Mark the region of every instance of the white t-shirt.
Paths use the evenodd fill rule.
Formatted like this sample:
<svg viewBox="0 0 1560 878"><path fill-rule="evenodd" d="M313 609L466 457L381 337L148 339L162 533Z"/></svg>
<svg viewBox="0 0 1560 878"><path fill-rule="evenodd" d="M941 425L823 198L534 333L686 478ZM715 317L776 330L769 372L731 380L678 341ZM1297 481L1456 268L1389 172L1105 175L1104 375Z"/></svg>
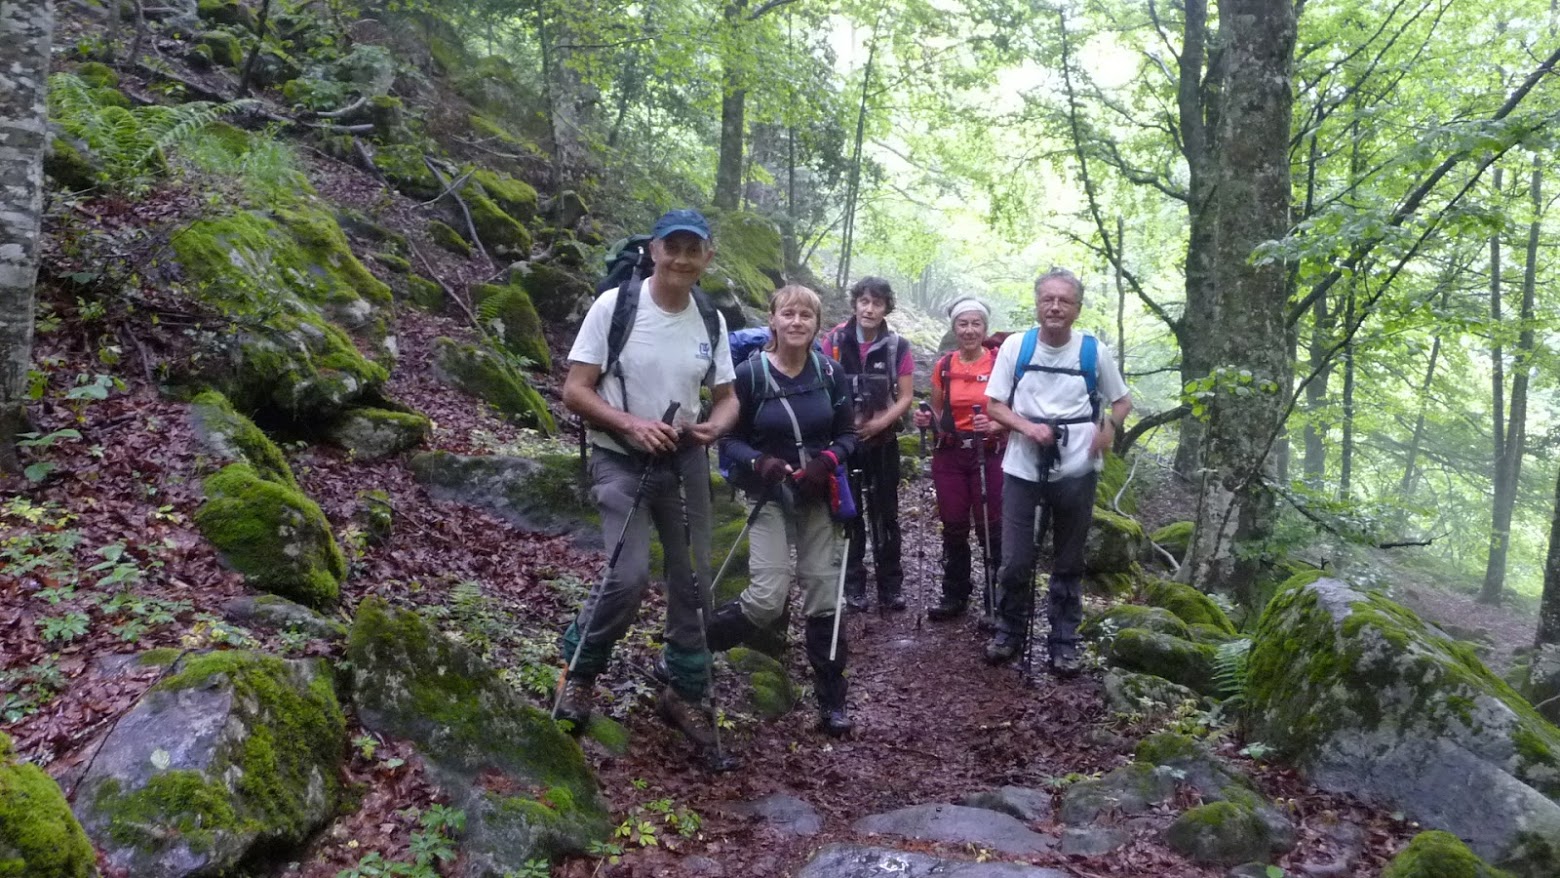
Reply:
<svg viewBox="0 0 1560 878"><path fill-rule="evenodd" d="M694 423L700 408L699 392L713 355L715 366L712 387L730 383L734 378L724 317L720 315L719 330L713 349L697 305L691 299L683 310L674 314L658 307L646 286L640 292L635 322L619 358L629 399L625 407L622 385L615 374L605 374L597 390L609 405L644 419L661 420L671 400L681 404L673 423L684 425ZM619 291L611 289L598 296L587 313L569 354L570 362L604 367L607 358L608 334ZM591 443L618 452L630 452L605 433L592 427L588 433Z"/></svg>
<svg viewBox="0 0 1560 878"><path fill-rule="evenodd" d="M1020 382L1011 407L1019 416L1034 420L1089 418L1092 414L1086 383L1082 376L1044 372L1027 372ZM1093 422L1066 425L1067 436L1058 464L1049 474L1050 481L1079 476L1102 466L1102 460L1090 457L1090 449L1098 428ZM1017 332L1006 338L999 349L986 392L988 398L1006 403L1014 381L1014 372L1025 333ZM1003 472L1030 481L1039 481L1038 444L1016 433L1010 438L1003 462ZM1037 339L1030 365L1079 369L1083 331L1073 331L1068 342L1057 348ZM1103 407L1127 394L1125 383L1107 345L1097 341L1097 387Z"/></svg>

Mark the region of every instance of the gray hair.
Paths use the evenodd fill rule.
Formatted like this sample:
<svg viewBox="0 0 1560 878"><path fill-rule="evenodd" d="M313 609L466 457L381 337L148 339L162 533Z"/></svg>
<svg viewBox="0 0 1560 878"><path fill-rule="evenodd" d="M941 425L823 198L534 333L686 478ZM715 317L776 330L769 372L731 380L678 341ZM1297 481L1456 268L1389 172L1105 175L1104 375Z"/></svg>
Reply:
<svg viewBox="0 0 1560 878"><path fill-rule="evenodd" d="M1070 284L1074 289L1077 295L1077 304L1081 308L1084 298L1084 285L1077 275L1064 268L1053 266L1035 281L1034 290L1037 296L1041 286L1051 280L1062 280Z"/></svg>

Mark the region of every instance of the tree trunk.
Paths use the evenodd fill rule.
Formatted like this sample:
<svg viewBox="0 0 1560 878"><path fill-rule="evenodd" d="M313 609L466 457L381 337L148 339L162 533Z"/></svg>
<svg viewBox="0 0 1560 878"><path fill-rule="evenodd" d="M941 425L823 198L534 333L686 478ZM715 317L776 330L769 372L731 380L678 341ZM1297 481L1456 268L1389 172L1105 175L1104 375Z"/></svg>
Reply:
<svg viewBox="0 0 1560 878"><path fill-rule="evenodd" d="M6 88L0 88L0 211L0 473L16 473L21 469L14 438L26 425L25 407L31 358L44 183L42 165L47 139L46 93L55 9L49 0L0 0L0 57L12 59L6 63Z"/></svg>
<svg viewBox="0 0 1560 878"><path fill-rule="evenodd" d="M1527 696L1551 722L1560 722L1560 672L1560 478L1557 478L1550 536L1544 569L1544 577L1535 642L1535 652L1531 661Z"/></svg>
<svg viewBox="0 0 1560 878"><path fill-rule="evenodd" d="M1497 580L1492 584L1493 569L1498 563L1503 568L1506 542L1509 537L1509 518L1504 533L1500 521L1501 499L1508 493L1506 456L1509 452L1506 431L1505 378L1504 368L1502 281L1502 244L1498 230L1491 234L1489 246L1490 338L1492 410L1492 495L1491 520L1485 578L1480 596L1483 602L1492 591L1498 597L1501 583ZM1498 199L1502 196L1503 169L1497 166L1493 170L1493 194Z"/></svg>
<svg viewBox="0 0 1560 878"><path fill-rule="evenodd" d="M1124 219L1119 213L1116 218L1117 245L1119 256L1114 274L1115 285L1117 294L1117 309L1116 320L1117 335L1114 341L1118 360L1118 370L1122 375L1126 375L1126 354L1127 344L1125 336L1125 313L1126 293L1123 281L1122 265L1125 260L1125 240Z"/></svg>
<svg viewBox="0 0 1560 878"><path fill-rule="evenodd" d="M849 281L856 212L859 196L865 117L867 112L870 90L870 82L877 44L877 36L875 28L873 37L869 42L869 51L863 73L862 93L858 114L842 231L841 256L836 284L842 290L846 289Z"/></svg>
<svg viewBox="0 0 1560 878"><path fill-rule="evenodd" d="M1434 338L1420 394L1420 406L1406 458L1405 466L1398 493L1401 508L1410 502L1417 488L1417 458L1423 439L1428 409L1431 403L1430 393L1438 363L1442 342L1442 334L1438 331ZM1439 307L1444 312L1450 305L1451 280L1455 273L1455 268L1449 265L1444 283Z"/></svg>
<svg viewBox="0 0 1560 878"><path fill-rule="evenodd" d="M1186 0L1183 47L1178 72L1177 110L1183 135L1183 153L1188 165L1188 241L1185 275L1185 306L1177 334L1182 343L1181 379L1184 385L1208 376L1218 358L1213 349L1219 343L1211 330L1217 292L1214 285L1215 219L1216 215L1213 148L1210 133L1217 129L1219 114L1220 62L1210 58L1206 80L1203 65L1207 44L1207 0ZM1204 424L1196 418L1182 419L1174 468L1184 476L1199 483L1198 471L1202 465Z"/></svg>
<svg viewBox="0 0 1560 878"><path fill-rule="evenodd" d="M1542 193L1542 159L1536 154L1530 184L1530 198L1533 216L1529 227L1523 281L1518 342L1513 359L1509 410L1503 455L1497 462L1506 472L1497 474L1498 488L1493 505L1491 546L1480 602L1492 604L1498 603L1502 596L1509 550L1511 525L1525 446L1527 399L1535 341L1534 329L1536 285L1536 267L1541 229Z"/></svg>
<svg viewBox="0 0 1560 878"><path fill-rule="evenodd" d="M721 109L721 128L715 188L713 203L715 207L726 209L736 209L741 197L745 122L745 107L746 89L738 84L737 74L729 68L723 75L723 95Z"/></svg>
<svg viewBox="0 0 1560 878"><path fill-rule="evenodd" d="M1262 559L1255 549L1271 532L1274 498L1264 482L1272 463L1270 452L1282 426L1285 403L1282 391L1293 367L1285 335L1287 272L1280 263L1252 264L1248 258L1259 243L1281 237L1288 226L1291 187L1287 137L1273 134L1290 130L1293 95L1289 84L1297 20L1290 0L1232 0L1221 5L1221 39L1224 68L1214 156L1218 191L1212 256L1216 297L1207 336L1218 344L1219 363L1203 464L1209 473L1200 490L1192 576L1198 587L1223 591L1248 608L1256 604L1255 586Z"/></svg>
<svg viewBox="0 0 1560 878"><path fill-rule="evenodd" d="M1354 402L1356 383L1355 334L1352 330L1357 319L1356 310L1357 299L1356 292L1357 279L1351 278L1345 302L1344 327L1349 333L1343 349L1342 438L1340 451L1339 500L1348 501L1351 491L1355 429L1355 407Z"/></svg>

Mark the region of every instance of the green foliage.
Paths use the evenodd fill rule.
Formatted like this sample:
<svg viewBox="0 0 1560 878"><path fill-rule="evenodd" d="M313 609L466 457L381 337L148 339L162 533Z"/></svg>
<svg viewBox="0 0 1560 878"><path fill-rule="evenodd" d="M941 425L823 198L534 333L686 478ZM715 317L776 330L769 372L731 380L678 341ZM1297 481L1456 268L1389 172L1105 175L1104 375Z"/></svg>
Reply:
<svg viewBox="0 0 1560 878"><path fill-rule="evenodd" d="M355 866L338 872L336 878L385 878L392 875L401 878L439 878L441 864L452 862L456 856L456 839L463 830L465 821L464 812L436 804L420 815L422 830L412 835L409 847L412 858L408 860L388 860L379 852L372 852L363 856Z"/></svg>
<svg viewBox="0 0 1560 878"><path fill-rule="evenodd" d="M73 136L85 142L103 167L101 183L133 194L146 189L166 168L166 150L192 141L206 126L253 103L247 99L223 104L194 102L170 106L156 105L127 109L103 97L103 90L93 87L80 77L65 72L50 76L48 95L50 116Z"/></svg>
<svg viewBox="0 0 1560 878"><path fill-rule="evenodd" d="M1225 699L1227 706L1232 706L1242 700L1247 680L1251 641L1245 638L1220 645L1216 650L1213 661L1214 674L1213 681L1215 690L1219 697Z"/></svg>
<svg viewBox="0 0 1560 878"><path fill-rule="evenodd" d="M14 757L10 739L0 733L0 875L4 878L87 878L97 874L95 852L57 784L42 769Z"/></svg>

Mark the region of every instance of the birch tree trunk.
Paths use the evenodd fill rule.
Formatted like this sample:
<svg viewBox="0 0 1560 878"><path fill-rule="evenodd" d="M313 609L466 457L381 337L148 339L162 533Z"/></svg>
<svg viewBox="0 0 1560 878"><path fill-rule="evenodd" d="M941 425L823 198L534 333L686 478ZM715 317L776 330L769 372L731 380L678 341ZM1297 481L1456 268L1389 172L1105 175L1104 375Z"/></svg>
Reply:
<svg viewBox="0 0 1560 878"><path fill-rule="evenodd" d="M1218 340L1213 402L1207 427L1205 466L1209 476L1201 482L1192 577L1199 588L1226 592L1246 607L1254 605L1260 543L1271 533L1274 499L1265 482L1272 467L1271 449L1281 429L1292 358L1286 335L1286 267L1279 263L1254 264L1249 259L1257 244L1283 236L1288 225L1291 185L1288 145L1292 109L1291 68L1297 22L1291 0L1233 0L1220 4L1220 27L1224 58L1221 101L1214 153L1217 192L1212 252L1216 297L1208 318L1210 338Z"/></svg>
<svg viewBox="0 0 1560 878"><path fill-rule="evenodd" d="M47 140L45 100L53 24L53 6L51 0L0 0L0 59L0 107L0 473L16 473L20 467L14 439L25 423L24 405L30 367L43 193L42 163Z"/></svg>

